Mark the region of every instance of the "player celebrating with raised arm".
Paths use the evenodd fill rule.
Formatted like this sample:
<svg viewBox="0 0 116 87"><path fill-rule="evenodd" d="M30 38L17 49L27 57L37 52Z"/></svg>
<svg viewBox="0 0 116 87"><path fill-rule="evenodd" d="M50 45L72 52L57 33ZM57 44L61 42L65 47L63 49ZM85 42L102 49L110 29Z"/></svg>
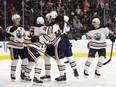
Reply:
<svg viewBox="0 0 116 87"><path fill-rule="evenodd" d="M89 76L89 75L88 71L91 65L91 64L95 57L96 52L98 52L99 57L97 65L95 71L95 76L99 77L101 76L100 71L101 68L103 64L104 60L104 59L106 56L106 37L110 36L109 37L112 42L115 42L115 35L114 37L113 32L106 27L104 27L100 26L100 20L99 18L95 18L92 20L92 24L94 28L90 31L81 37L84 38L90 38L91 40L89 51L88 58L85 64L84 73L85 76Z"/></svg>

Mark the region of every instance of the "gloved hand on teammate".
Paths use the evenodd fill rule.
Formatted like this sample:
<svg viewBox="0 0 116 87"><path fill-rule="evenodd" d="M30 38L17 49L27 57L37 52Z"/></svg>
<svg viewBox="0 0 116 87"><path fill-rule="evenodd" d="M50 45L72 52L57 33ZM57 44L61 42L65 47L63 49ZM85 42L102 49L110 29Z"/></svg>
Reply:
<svg viewBox="0 0 116 87"><path fill-rule="evenodd" d="M39 42L40 40L38 36L34 36L31 38L31 42Z"/></svg>

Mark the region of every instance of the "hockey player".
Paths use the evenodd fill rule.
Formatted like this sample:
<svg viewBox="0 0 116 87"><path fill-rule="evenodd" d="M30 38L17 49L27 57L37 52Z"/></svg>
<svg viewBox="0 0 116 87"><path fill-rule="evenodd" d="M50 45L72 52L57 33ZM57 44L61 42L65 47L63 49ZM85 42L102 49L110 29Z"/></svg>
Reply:
<svg viewBox="0 0 116 87"><path fill-rule="evenodd" d="M49 57L45 55L44 57L45 67L45 76L42 76L41 78L42 80L51 81L51 76L50 71L51 69L50 56L55 56L55 47L51 44L49 44L46 49L45 53L49 55ZM50 31L53 27L55 23L55 19L57 16L58 15L56 11L53 11L49 13L45 16L49 19L49 24L47 25L49 28Z"/></svg>
<svg viewBox="0 0 116 87"><path fill-rule="evenodd" d="M44 82L40 80L41 69L43 64L43 61L40 57L40 55L38 51L41 46L43 45L39 42L43 42L47 40L45 39L47 39L45 35L46 33L45 29L44 31L45 28L44 23L44 19L42 17L38 17L37 20L37 26L32 26L30 29L30 36L29 35L29 34L26 35L30 37L26 37L28 38L26 39L29 40L30 40L31 37L31 44L29 41L27 41L26 45L27 44L29 56L28 55L29 61L29 62L26 68L25 73L25 77L26 75L25 80L27 81L31 81L31 79L29 75L34 65L35 65L35 69L33 70L35 70L34 79L33 80L34 84L38 84L39 82L39 86L40 85ZM37 48L38 50L36 50Z"/></svg>
<svg viewBox="0 0 116 87"><path fill-rule="evenodd" d="M41 45L41 43L40 43L38 38L32 38L34 37L30 38L30 34L27 33L29 32L28 30L25 38L26 39L25 43L27 47L28 54L28 58L29 62L26 67L23 80L27 81L31 81L30 75L29 77L31 70L32 72L33 66L34 68L34 72L33 85L37 85L35 84L40 85L42 85L43 81L40 80L41 69L43 64L43 61L41 57L40 59L40 55L38 51L32 47L28 45L35 45L39 48Z"/></svg>
<svg viewBox="0 0 116 87"><path fill-rule="evenodd" d="M67 24L67 23L69 19L67 16L64 16L62 21L62 17L60 16L58 17L56 17L56 21L57 23L60 27L61 32L57 32L58 35L60 35L61 39L57 45L55 45L55 48L58 48L56 49L55 50L55 54L58 66L60 72L60 76L57 78L54 79L57 81L66 81L67 80L66 77L65 66L64 61L64 57L66 57L69 62L72 69L73 69L74 75L76 77L80 76L79 75L76 68L76 62L72 59L71 55L72 56L71 42L70 44L68 37L67 32L69 32L70 28Z"/></svg>
<svg viewBox="0 0 116 87"><path fill-rule="evenodd" d="M88 58L85 64L84 73L85 76L89 76L89 75L88 71L91 65L91 64L95 57L96 52L98 52L99 57L97 65L95 69L95 76L99 77L101 76L100 71L101 68L104 61L104 59L106 56L106 38L108 35L112 42L115 42L115 38L112 31L110 30L106 27L104 27L100 26L100 20L99 18L95 18L92 20L92 24L94 28L83 36L82 37L82 38L86 38L86 37L91 39L90 47L89 49Z"/></svg>
<svg viewBox="0 0 116 87"><path fill-rule="evenodd" d="M24 35L25 31L24 28L19 26L20 24L21 17L17 14L13 14L15 15L12 15L13 26L11 26L7 27L7 32L13 36L13 37L8 38L10 39L10 40L8 44L6 45L8 46L10 50L11 60L12 60L11 65L11 76L10 76L12 81L15 81L16 79L15 75L18 61L20 55L21 61L22 59L21 70L21 79L22 77L22 71L23 73L28 62L27 56L26 53L27 53L26 48L25 49L23 45L24 39Z"/></svg>

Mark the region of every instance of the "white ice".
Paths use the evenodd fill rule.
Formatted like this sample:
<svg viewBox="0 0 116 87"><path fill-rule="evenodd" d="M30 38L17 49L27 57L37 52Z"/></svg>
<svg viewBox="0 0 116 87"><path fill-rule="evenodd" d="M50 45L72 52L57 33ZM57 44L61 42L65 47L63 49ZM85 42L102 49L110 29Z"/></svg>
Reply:
<svg viewBox="0 0 116 87"><path fill-rule="evenodd" d="M56 83L54 80L54 78L59 76L59 73L57 68L56 65L55 61L52 59L51 58L52 68L51 72L52 80L51 82L44 82L42 87L116 87L116 57L113 57L111 62L108 64L104 66L103 67L101 71L102 76L100 77L102 78L95 78L94 75L95 67L97 62L97 58L94 60L89 71L90 76L87 78L86 79L83 75L84 64L87 58L74 58L74 60L75 60L77 64L77 68L79 72L80 76L79 79L75 78L73 75L72 69L70 68L69 64L66 64L67 80L66 84ZM32 84L32 82L28 83L24 82L20 82L20 68L21 60L18 64L18 67L16 75L17 77L16 82L11 82L10 79L10 65L11 61L9 60L1 60L0 63L0 87L35 87ZM44 72L45 74L44 67L41 75L44 75ZM31 76L33 79L33 73L32 71ZM108 60L109 56L108 58L105 60Z"/></svg>

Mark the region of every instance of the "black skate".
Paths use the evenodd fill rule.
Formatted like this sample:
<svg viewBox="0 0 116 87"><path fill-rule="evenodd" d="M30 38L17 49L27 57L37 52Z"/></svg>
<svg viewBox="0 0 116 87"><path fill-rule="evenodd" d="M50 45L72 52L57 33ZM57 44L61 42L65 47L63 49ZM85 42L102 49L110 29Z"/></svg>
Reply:
<svg viewBox="0 0 116 87"><path fill-rule="evenodd" d="M74 74L74 77L77 77L78 79L79 75L77 69L75 69L73 70Z"/></svg>
<svg viewBox="0 0 116 87"><path fill-rule="evenodd" d="M11 76L11 81L14 82L15 82L16 78L14 74L11 74L10 78Z"/></svg>
<svg viewBox="0 0 116 87"><path fill-rule="evenodd" d="M66 75L64 75L62 76L57 77L59 78L55 78L56 81L59 82L65 82L66 80Z"/></svg>
<svg viewBox="0 0 116 87"><path fill-rule="evenodd" d="M21 71L20 78L21 81L25 81L26 75L25 77L25 73Z"/></svg>
<svg viewBox="0 0 116 87"><path fill-rule="evenodd" d="M88 73L85 69L84 72L85 73L83 73L86 78L90 75Z"/></svg>
<svg viewBox="0 0 116 87"><path fill-rule="evenodd" d="M98 78L102 75L96 71L98 70L95 70L95 77Z"/></svg>
<svg viewBox="0 0 116 87"><path fill-rule="evenodd" d="M51 81L51 76L50 75L46 75L39 78L42 80L45 81Z"/></svg>
<svg viewBox="0 0 116 87"><path fill-rule="evenodd" d="M24 76L24 80L28 82L29 80L29 83L32 79L31 80L30 76L26 76L25 78Z"/></svg>
<svg viewBox="0 0 116 87"><path fill-rule="evenodd" d="M33 81L33 85L43 86L42 85L43 81L39 80L35 77L34 77Z"/></svg>

